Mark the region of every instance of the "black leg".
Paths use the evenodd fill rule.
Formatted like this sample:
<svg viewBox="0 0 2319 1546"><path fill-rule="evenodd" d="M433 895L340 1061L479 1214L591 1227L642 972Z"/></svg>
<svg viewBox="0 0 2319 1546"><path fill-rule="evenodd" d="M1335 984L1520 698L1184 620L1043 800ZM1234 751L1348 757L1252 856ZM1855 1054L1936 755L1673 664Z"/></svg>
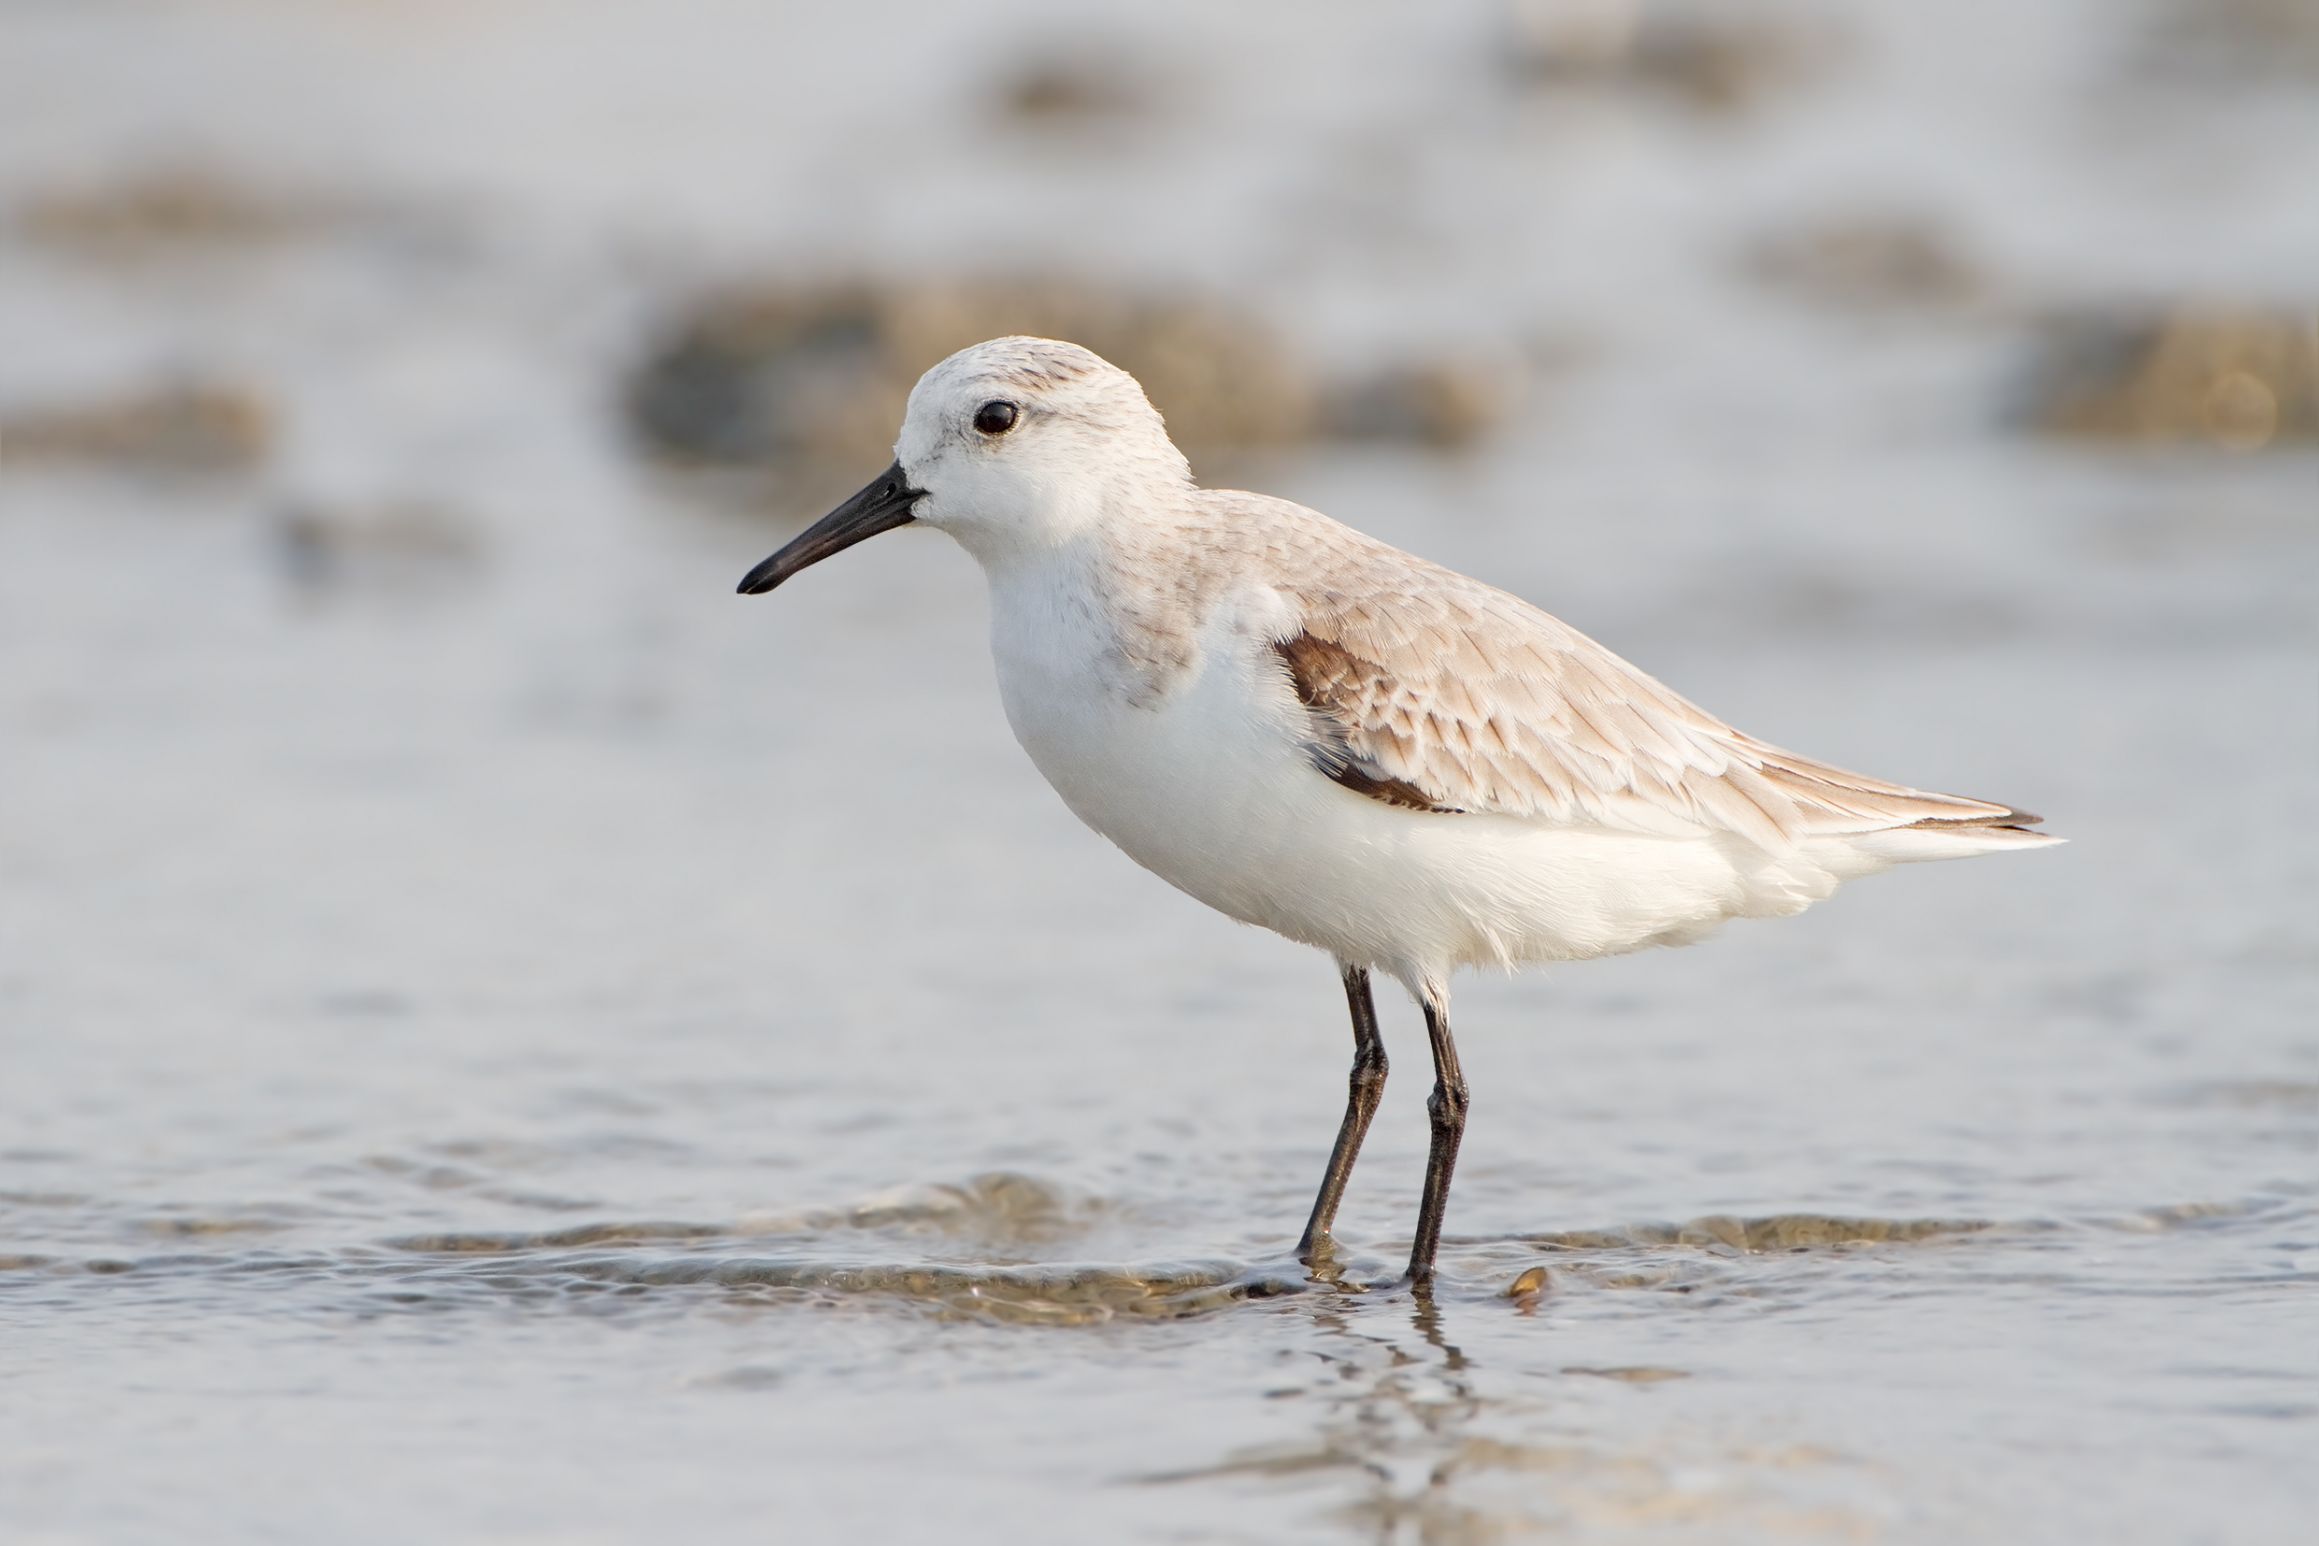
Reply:
<svg viewBox="0 0 2319 1546"><path fill-rule="evenodd" d="M1347 1108L1309 1220L1297 1249L1297 1258L1310 1266L1317 1252L1326 1251L1335 1216L1365 1133L1377 1108L1388 1073L1388 1060L1378 1029L1367 970L1339 962L1357 1046L1351 1073Z"/></svg>
<svg viewBox="0 0 2319 1546"><path fill-rule="evenodd" d="M1407 1274L1412 1285L1422 1291L1430 1288L1452 1174L1466 1120L1468 1096L1447 1017L1446 1003L1428 995L1423 1005L1437 1079L1427 1105L1431 1123L1431 1144L1418 1223Z"/></svg>

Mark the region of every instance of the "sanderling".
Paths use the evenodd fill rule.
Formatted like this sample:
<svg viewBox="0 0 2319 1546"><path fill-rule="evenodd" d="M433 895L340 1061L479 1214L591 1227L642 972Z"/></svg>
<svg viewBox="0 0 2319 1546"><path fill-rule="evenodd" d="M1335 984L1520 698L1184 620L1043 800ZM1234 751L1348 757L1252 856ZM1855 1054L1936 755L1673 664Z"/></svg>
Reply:
<svg viewBox="0 0 2319 1546"><path fill-rule="evenodd" d="M1407 1275L1428 1287L1469 1100L1448 1021L1449 982L1456 967L1575 960L1697 939L1732 917L1793 915L1852 878L1896 864L2053 844L2020 809L1875 780L1786 752L1725 725L1570 627L1521 600L1275 497L1200 488L1136 380L1083 347L1012 336L965 349L927 371L910 395L893 466L748 574L738 589L758 594L864 538L914 521L947 531L983 565L991 593L991 641L1004 708L1016 737L1074 813L1141 865L1224 914L1331 952L1342 974L1357 1044L1347 1108L1297 1255L1323 1268L1335 1212L1388 1073L1369 987L1372 970L1398 978L1423 1009L1434 1065L1430 1153Z"/></svg>

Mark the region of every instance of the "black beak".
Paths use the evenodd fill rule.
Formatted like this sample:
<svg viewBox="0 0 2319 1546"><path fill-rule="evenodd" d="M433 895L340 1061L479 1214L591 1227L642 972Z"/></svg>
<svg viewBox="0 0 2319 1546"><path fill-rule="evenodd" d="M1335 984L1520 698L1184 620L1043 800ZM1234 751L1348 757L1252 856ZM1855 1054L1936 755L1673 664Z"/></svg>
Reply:
<svg viewBox="0 0 2319 1546"><path fill-rule="evenodd" d="M740 594L766 593L813 564L863 540L912 521L912 507L925 493L911 487L898 460L869 484L748 573L737 588Z"/></svg>

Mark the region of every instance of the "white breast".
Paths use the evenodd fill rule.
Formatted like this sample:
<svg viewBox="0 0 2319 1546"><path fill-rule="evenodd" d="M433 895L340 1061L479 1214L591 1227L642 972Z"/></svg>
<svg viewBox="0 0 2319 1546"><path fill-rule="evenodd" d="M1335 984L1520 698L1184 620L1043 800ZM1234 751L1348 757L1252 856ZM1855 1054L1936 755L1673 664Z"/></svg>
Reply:
<svg viewBox="0 0 2319 1546"><path fill-rule="evenodd" d="M993 582L993 649L1005 711L1016 737L1075 814L1146 867L1192 895L1246 921L1264 922L1240 858L1249 843L1276 829L1305 782L1283 776L1295 772L1294 702L1283 684L1261 680L1251 654L1219 619L1190 643L1188 663L1156 692L1124 668L1107 620L1083 607L1084 589L1060 595L1044 587Z"/></svg>

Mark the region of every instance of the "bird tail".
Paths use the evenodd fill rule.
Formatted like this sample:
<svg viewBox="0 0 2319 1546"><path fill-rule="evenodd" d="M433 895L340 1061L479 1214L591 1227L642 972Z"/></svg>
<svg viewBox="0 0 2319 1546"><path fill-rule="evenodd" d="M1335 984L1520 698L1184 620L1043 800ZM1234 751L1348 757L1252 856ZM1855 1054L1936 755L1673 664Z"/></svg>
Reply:
<svg viewBox="0 0 2319 1546"><path fill-rule="evenodd" d="M2066 839L2033 829L2042 818L2024 811L2009 809L1997 814L1960 818L1935 818L1851 836L1851 843L1863 852L1890 863L1918 862L2057 846Z"/></svg>

